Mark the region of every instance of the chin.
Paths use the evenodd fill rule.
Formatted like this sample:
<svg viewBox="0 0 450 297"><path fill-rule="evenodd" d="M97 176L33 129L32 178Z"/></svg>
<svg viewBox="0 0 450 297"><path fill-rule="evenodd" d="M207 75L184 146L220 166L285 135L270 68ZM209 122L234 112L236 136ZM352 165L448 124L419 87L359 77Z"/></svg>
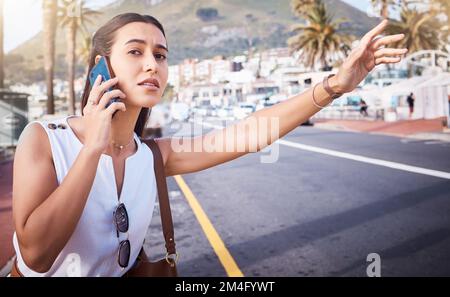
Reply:
<svg viewBox="0 0 450 297"><path fill-rule="evenodd" d="M142 92L140 89L138 92L134 92L128 96L126 97L130 98L129 103L133 104L132 105L144 108L151 108L161 102L162 94L161 90L159 90L155 92Z"/></svg>
<svg viewBox="0 0 450 297"><path fill-rule="evenodd" d="M146 98L142 98L139 103L140 103L140 106L144 108L151 108L156 105L160 102L161 102L161 97L159 96L146 96Z"/></svg>

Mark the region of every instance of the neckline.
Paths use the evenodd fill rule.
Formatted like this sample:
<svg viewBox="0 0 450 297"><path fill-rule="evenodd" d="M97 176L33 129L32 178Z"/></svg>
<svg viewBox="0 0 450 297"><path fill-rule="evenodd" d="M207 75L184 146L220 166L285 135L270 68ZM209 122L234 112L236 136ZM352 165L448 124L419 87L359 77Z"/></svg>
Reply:
<svg viewBox="0 0 450 297"><path fill-rule="evenodd" d="M75 115L71 115L66 117L65 118L65 122L68 128L68 129L80 147L83 147L84 145L76 135L74 131L68 122L68 119L74 117L79 117ZM133 132L133 136L136 143L137 148L135 152L131 155L126 158L125 157L125 162L130 159L134 158L140 152L141 148L141 144L142 144L139 138L135 132ZM102 153L101 156L102 157L108 158L112 161L113 158L110 155Z"/></svg>

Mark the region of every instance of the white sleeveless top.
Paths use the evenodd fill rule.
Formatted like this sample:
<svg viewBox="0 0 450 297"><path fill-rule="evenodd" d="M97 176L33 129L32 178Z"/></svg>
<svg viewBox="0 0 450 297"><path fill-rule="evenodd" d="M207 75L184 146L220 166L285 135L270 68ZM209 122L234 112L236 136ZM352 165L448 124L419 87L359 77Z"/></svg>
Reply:
<svg viewBox="0 0 450 297"><path fill-rule="evenodd" d="M157 193L156 182L153 166L153 158L152 151L145 143L141 143L136 133L133 134L137 144L137 151L125 160L125 173L120 198L120 202L125 204L129 218L129 227L128 234L120 233L117 239L116 227L113 220L113 212L119 203L112 159L109 155L102 154L99 160L96 175L83 212L74 232L48 272L44 273L38 273L29 268L24 262L21 255L16 234L13 237L13 244L16 252L18 269L25 276L121 276L133 265L139 253L152 217ZM34 121L41 124L47 133L50 143L58 184L61 184L79 153L83 145L68 124L67 117L49 121ZM128 238L130 242L131 250L128 268L122 269L118 263L118 256L119 242ZM56 127L50 123L63 126Z"/></svg>

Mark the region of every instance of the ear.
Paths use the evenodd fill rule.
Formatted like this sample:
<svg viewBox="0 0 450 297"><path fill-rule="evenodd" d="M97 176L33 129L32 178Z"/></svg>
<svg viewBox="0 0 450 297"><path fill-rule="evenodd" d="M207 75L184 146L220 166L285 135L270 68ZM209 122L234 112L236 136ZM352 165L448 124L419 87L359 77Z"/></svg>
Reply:
<svg viewBox="0 0 450 297"><path fill-rule="evenodd" d="M95 64L97 64L101 58L102 56L101 55L97 55L95 58Z"/></svg>

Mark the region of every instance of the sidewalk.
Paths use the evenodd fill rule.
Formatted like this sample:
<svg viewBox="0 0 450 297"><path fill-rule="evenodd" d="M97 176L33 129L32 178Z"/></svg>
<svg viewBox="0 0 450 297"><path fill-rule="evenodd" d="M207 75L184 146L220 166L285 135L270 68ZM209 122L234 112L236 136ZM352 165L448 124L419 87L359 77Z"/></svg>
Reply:
<svg viewBox="0 0 450 297"><path fill-rule="evenodd" d="M12 237L14 230L12 216L12 191L13 169L13 160L0 162L0 231L0 271L7 264L9 260L13 257L14 253L12 242Z"/></svg>
<svg viewBox="0 0 450 297"><path fill-rule="evenodd" d="M394 122L359 120L338 120L332 119L328 120L322 119L318 119L314 120L314 126L318 128L356 132L379 134L417 139L430 140L438 140L450 142L450 129L443 127L443 118L436 118L438 119L427 120L423 119L413 120L403 120Z"/></svg>

